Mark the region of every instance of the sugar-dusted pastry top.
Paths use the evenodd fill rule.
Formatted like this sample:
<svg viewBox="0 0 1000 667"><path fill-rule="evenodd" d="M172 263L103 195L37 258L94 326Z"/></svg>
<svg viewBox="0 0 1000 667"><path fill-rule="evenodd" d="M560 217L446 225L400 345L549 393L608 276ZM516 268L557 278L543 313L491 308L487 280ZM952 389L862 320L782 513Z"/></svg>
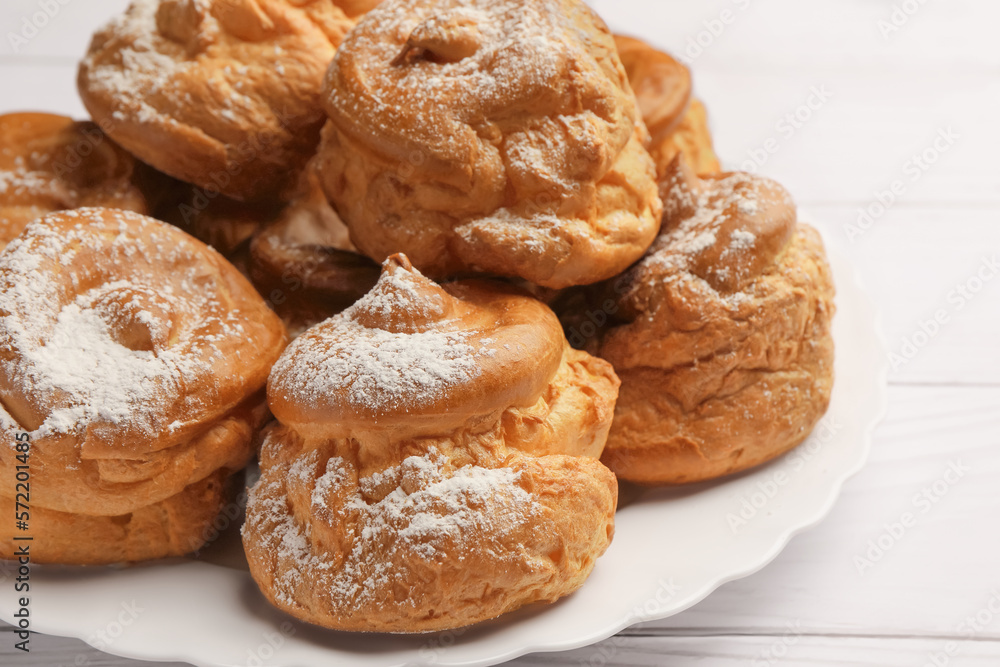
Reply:
<svg viewBox="0 0 1000 667"><path fill-rule="evenodd" d="M273 198L291 185L318 143L323 116L319 101L322 78L338 44L354 22L334 0L134 0L128 9L96 33L79 70L78 84L83 101L91 113L121 145L161 171L204 188L212 187L239 200ZM354 1L347 11L362 9Z"/></svg>
<svg viewBox="0 0 1000 667"><path fill-rule="evenodd" d="M420 149L429 170L448 169L454 177L479 175L483 185L501 177L505 167L522 168L525 179L534 182L548 176L555 184L571 190L575 181L586 180L585 172L607 166L632 135L635 105L622 85L623 73L613 53L598 50L612 43L599 20L582 4L560 0L499 0L457 1L395 0L381 4L352 34L327 77L325 108L340 128L397 158L408 159L410 150ZM550 130L551 150L563 142L570 153L545 155L543 130ZM573 145L572 139L593 141L589 150L603 152L601 156L585 154L586 145ZM500 144L500 137L507 139L499 152L482 150L490 143ZM545 174L531 170L549 157ZM574 128L563 125L575 121L581 136L569 136ZM567 76L574 69L580 70L577 80ZM587 165L600 157L604 163Z"/></svg>
<svg viewBox="0 0 1000 667"><path fill-rule="evenodd" d="M315 326L295 340L275 366L269 381L269 401L276 418L302 432L323 433L327 437L344 437L376 429L402 436L450 430L475 417L489 415L513 405L528 406L535 402L558 368L565 345L557 318L541 303L496 285L467 281L440 286L416 271L404 256L394 256L386 260L380 280L368 294L341 314Z"/></svg>
<svg viewBox="0 0 1000 667"><path fill-rule="evenodd" d="M395 252L405 252L419 269L438 278L473 270L520 277L551 287L590 283L616 274L640 256L655 233L660 204L653 193L651 160L642 145L645 134L612 38L603 22L579 0L443 0L388 0L364 17L343 43L326 77L324 107L330 118L319 159L324 188L351 231L358 248L378 261Z"/></svg>
<svg viewBox="0 0 1000 667"><path fill-rule="evenodd" d="M663 184L665 211L663 229L647 256L622 276L606 285L602 296L618 305L610 328L601 335L597 352L613 364L623 383L603 460L622 478L645 483L682 483L708 479L742 470L775 457L801 442L827 408L833 377L833 344L830 328L834 311L832 278L820 236L813 228L798 222L794 204L785 189L770 179L738 172L696 178L679 155Z"/></svg>
<svg viewBox="0 0 1000 667"><path fill-rule="evenodd" d="M174 446L238 405L263 384L271 365L280 353L286 335L280 322L242 276L216 252L165 223L130 212L90 208L51 214L31 224L0 256L0 400L5 428L16 426L40 436L67 434L79 439L85 457L121 458L125 453L139 456Z"/></svg>
<svg viewBox="0 0 1000 667"><path fill-rule="evenodd" d="M661 233L640 265L652 273L660 266L667 270L688 271L706 281L716 290L725 293L735 292L757 277L774 262L793 234L797 220L796 208L788 192L776 181L742 172L732 172L696 177L683 159L677 158L660 187L665 208Z"/></svg>
<svg viewBox="0 0 1000 667"><path fill-rule="evenodd" d="M676 357L693 353L685 345L671 349L671 335L703 333L707 322L716 322L716 326L729 319L744 320L739 314L741 307L754 310L754 294L762 294L774 282L762 281L791 240L797 228L796 207L785 189L772 180L741 172L725 173L698 178L679 156L661 185L665 209L661 232L645 257L615 282L614 289L622 309L618 316L628 323L610 332L603 345L601 354L618 366L648 365L671 368ZM700 335L694 342L698 350L729 345L722 335Z"/></svg>
<svg viewBox="0 0 1000 667"><path fill-rule="evenodd" d="M290 345L272 372L267 395L279 423L269 430L261 451L261 477L250 493L243 539L252 575L269 601L298 618L333 629L375 632L421 632L454 628L485 620L532 602L553 601L579 588L611 540L617 495L615 476L598 461L606 439L619 383L609 364L568 346L555 315L539 302L501 283L479 280L438 285L415 270L404 255L388 258L372 292L342 313L308 330Z"/></svg>
<svg viewBox="0 0 1000 667"><path fill-rule="evenodd" d="M109 139L95 123L74 121L67 117L45 113L12 113L0 115L0 250L33 220L50 212L87 206L104 206L148 213L148 202L138 184L138 162Z"/></svg>

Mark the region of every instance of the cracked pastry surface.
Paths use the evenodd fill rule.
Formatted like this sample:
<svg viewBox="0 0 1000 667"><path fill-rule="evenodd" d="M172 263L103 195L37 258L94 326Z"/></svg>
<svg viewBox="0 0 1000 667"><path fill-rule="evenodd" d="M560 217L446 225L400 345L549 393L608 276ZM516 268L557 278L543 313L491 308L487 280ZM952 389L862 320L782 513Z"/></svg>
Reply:
<svg viewBox="0 0 1000 667"><path fill-rule="evenodd" d="M15 432L26 431L31 439L33 530L47 538L36 554L40 562L88 564L189 553L222 502L226 476L243 468L252 454L252 437L267 414L261 389L285 342L285 329L244 278L217 253L168 224L127 211L88 208L52 214L33 222L0 256L0 434L12 444ZM0 477L9 481L0 492L10 501L17 462L14 446L1 446ZM61 532L77 520L91 532L121 541L96 545ZM11 557L13 545L0 541L0 555ZM150 535L144 545L138 533ZM158 529L149 523L159 517ZM216 503L211 511L202 503Z"/></svg>
<svg viewBox="0 0 1000 667"><path fill-rule="evenodd" d="M618 381L608 363L568 347L555 316L544 305L510 288L486 281L461 281L440 286L419 274L403 255L388 258L376 288L349 309L299 336L275 366L268 384L269 403L280 423L268 432L261 454L261 479L251 491L243 537L252 575L270 602L301 619L333 629L378 632L424 632L459 627L489 619L529 603L554 600L578 589L610 542L617 496L615 476L598 461L612 416Z"/></svg>
<svg viewBox="0 0 1000 667"><path fill-rule="evenodd" d="M78 72L78 89L89 112L116 141L145 162L170 175L203 188L212 188L236 200L280 199L315 151L324 117L319 103L323 74L345 34L355 23L353 12L366 10L369 3L325 0L134 0L127 10L96 33Z"/></svg>
<svg viewBox="0 0 1000 667"><path fill-rule="evenodd" d="M612 38L603 22L578 0L473 0L388 0L366 15L345 40L327 73L323 105L330 119L323 131L319 169L326 194L351 231L352 240L361 252L380 262L395 252L405 252L418 269L438 279L475 271L520 278L551 288L593 283L617 274L640 257L655 235L660 214L652 161L643 145L647 135Z"/></svg>
<svg viewBox="0 0 1000 667"><path fill-rule="evenodd" d="M604 286L600 298L616 305L613 322L596 343L599 355L612 363L623 381L614 422L602 460L622 478L642 483L685 483L721 476L757 465L787 451L805 439L828 406L833 379L833 344L830 328L834 310L834 289L821 238L813 228L797 221L795 206L787 192L775 181L739 172L697 178L679 156L673 163L663 186L665 213L662 231L647 256L622 276Z"/></svg>

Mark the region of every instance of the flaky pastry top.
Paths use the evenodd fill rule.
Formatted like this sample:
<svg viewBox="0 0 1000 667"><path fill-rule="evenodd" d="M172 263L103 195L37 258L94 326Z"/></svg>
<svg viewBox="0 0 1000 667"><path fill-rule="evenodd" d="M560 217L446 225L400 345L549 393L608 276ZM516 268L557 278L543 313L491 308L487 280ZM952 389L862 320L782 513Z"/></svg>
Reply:
<svg viewBox="0 0 1000 667"><path fill-rule="evenodd" d="M676 363L669 353L671 337L701 332L693 353L706 355L729 343L725 332L754 316L766 302L789 297L786 276L771 273L777 261L789 247L798 229L796 208L788 192L776 181L744 172L726 172L699 178L692 172L681 154L672 161L661 187L665 213L660 234L645 257L606 288L613 291L621 309L617 316L627 322L613 330L602 344L601 356L611 360L617 368Z"/></svg>
<svg viewBox="0 0 1000 667"><path fill-rule="evenodd" d="M526 407L535 403L559 367L566 344L555 315L541 303L499 284L474 280L455 282L441 286L416 271L403 254L387 259L380 278L371 292L345 311L298 336L275 365L268 382L268 402L277 419L306 437L342 438L374 433L379 440L444 434L475 420L493 417L511 407Z"/></svg>
<svg viewBox="0 0 1000 667"><path fill-rule="evenodd" d="M137 458L185 441L259 390L285 342L284 328L243 276L215 251L170 225L127 211L87 208L48 215L32 223L0 256L0 427L34 432L35 438L72 436L86 458Z"/></svg>
<svg viewBox="0 0 1000 667"><path fill-rule="evenodd" d="M483 195L495 208L502 203L506 178L521 196L557 189L567 193L605 173L631 136L636 111L611 39L599 18L583 4L568 0L442 0L397 0L383 3L364 18L346 40L326 75L325 110L339 128L394 160L418 160L420 168L432 171L462 190Z"/></svg>
<svg viewBox="0 0 1000 667"><path fill-rule="evenodd" d="M87 206L102 206L132 210L143 213L148 212L148 203L135 182L137 160L111 141L94 123L75 121L68 117L45 113L26 112L0 115L0 250L23 230L29 222L50 212Z"/></svg>
<svg viewBox="0 0 1000 667"><path fill-rule="evenodd" d="M78 83L83 101L95 119L106 121L111 135L146 162L171 175L203 187L212 187L241 200L271 198L291 186L317 142L323 116L318 100L323 74L338 45L355 21L347 13L366 9L367 2L347 2L344 9L335 0L134 0L126 11L97 32L80 67Z"/></svg>
<svg viewBox="0 0 1000 667"><path fill-rule="evenodd" d="M319 152L324 190L348 226L355 246L378 262L396 252L406 252L417 268L436 279L454 278L474 272L522 278L552 288L594 283L620 272L642 255L655 233L660 206L655 194L654 166L642 143L646 132L611 36L603 22L580 0L442 0L389 0L365 16L345 40L326 75L324 107L329 117Z"/></svg>
<svg viewBox="0 0 1000 667"><path fill-rule="evenodd" d="M743 172L726 172L701 178L696 176L682 157L677 156L661 185L661 195L664 201L664 216L661 232L639 270L651 274L662 268L666 277L672 272L689 272L703 279L716 290L723 293L736 292L770 266L794 233L797 218L795 205L786 189L773 180Z"/></svg>

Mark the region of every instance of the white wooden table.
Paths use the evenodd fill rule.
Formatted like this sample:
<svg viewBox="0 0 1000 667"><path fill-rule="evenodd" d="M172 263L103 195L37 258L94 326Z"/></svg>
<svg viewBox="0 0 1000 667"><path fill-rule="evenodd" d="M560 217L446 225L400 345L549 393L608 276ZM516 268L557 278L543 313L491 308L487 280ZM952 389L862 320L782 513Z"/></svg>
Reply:
<svg viewBox="0 0 1000 667"><path fill-rule="evenodd" d="M781 181L796 197L803 216L821 227L828 242L851 256L882 311L882 322L890 350L899 356L890 375L888 416L877 432L870 464L847 484L832 514L822 524L795 538L778 559L757 574L724 586L699 605L672 618L632 628L601 644L569 653L528 656L511 665L912 665L1000 665L1000 307L1000 98L999 4L985 0L844 0L824 3L789 0L595 0L594 4L613 27L691 56L698 94L708 104L719 153L729 168L752 167ZM0 11L0 110L49 110L84 116L74 88L75 64L94 28L126 3L122 0L3 0ZM121 667L146 664L105 655L74 639L34 637L30 656L13 651L13 633L0 628L0 661L3 665ZM940 497L932 487L954 463L969 470ZM45 25L15 52L8 36L44 19ZM890 532L906 511L916 515L916 523L894 538ZM36 14L45 6L60 8L51 20Z"/></svg>

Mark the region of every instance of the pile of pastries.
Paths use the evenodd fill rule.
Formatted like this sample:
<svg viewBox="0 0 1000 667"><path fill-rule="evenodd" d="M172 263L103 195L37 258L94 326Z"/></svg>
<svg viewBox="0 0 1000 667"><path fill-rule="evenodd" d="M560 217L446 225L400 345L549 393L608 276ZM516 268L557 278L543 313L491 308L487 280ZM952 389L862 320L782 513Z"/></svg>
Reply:
<svg viewBox="0 0 1000 667"><path fill-rule="evenodd" d="M78 85L90 122L31 112L0 117L0 386L0 514L14 512L19 433L30 435L32 560L75 565L133 562L197 552L255 456L262 472L250 491L242 537L252 576L269 602L302 620L343 631L421 632L466 626L532 603L553 601L580 588L613 538L619 480L654 486L715 479L770 460L803 441L827 408L832 384L834 290L819 234L797 219L795 205L781 184L753 174L721 171L687 67L640 41L615 35L578 0L136 0L95 35L79 68ZM16 544L2 535L0 557L12 558Z"/></svg>

